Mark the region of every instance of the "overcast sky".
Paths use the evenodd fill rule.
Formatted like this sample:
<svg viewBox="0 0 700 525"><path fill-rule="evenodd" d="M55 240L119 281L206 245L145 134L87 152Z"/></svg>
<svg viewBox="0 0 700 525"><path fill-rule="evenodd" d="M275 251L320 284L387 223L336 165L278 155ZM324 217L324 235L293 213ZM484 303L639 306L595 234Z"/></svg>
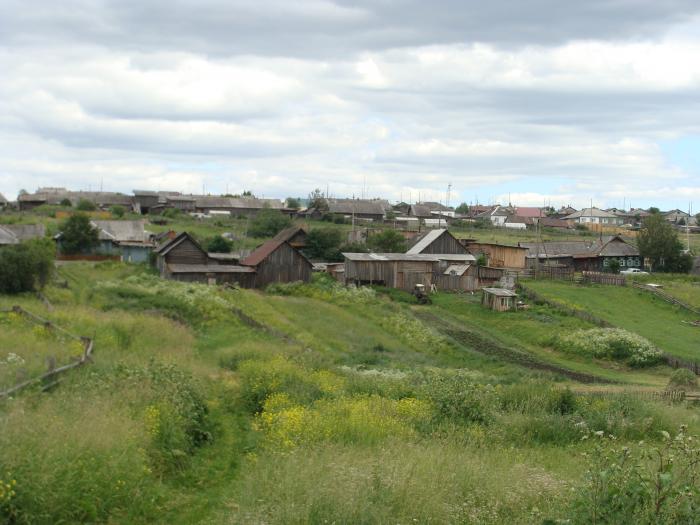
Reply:
<svg viewBox="0 0 700 525"><path fill-rule="evenodd" d="M13 199L19 190L48 186L130 192L134 188L216 193L250 191L268 197L304 196L318 186L337 196L381 196L394 200L446 200L447 185L452 183L451 202L575 205L688 207L690 200L700 212L700 2L696 0L488 0L425 1L417 0L328 1L324 0L64 1L0 0L0 192Z"/></svg>

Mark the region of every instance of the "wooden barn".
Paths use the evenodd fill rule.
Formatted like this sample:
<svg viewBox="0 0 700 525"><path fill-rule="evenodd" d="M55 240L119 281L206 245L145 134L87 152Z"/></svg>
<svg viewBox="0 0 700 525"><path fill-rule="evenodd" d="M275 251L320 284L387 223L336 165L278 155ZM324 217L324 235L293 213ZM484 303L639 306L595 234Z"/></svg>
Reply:
<svg viewBox="0 0 700 525"><path fill-rule="evenodd" d="M528 253L528 248L517 246L504 245L495 243L488 243L470 242L466 244L467 251L477 257L483 255L486 257L488 266L496 268L521 269L526 269L526 257Z"/></svg>
<svg viewBox="0 0 700 525"><path fill-rule="evenodd" d="M273 239L276 241L287 241L293 248L300 249L305 248L307 244L308 234L304 228L299 226L293 226L279 232Z"/></svg>
<svg viewBox="0 0 700 525"><path fill-rule="evenodd" d="M483 288L482 305L499 312L515 310L517 309L517 302L516 304L517 295L515 292L504 288Z"/></svg>
<svg viewBox="0 0 700 525"><path fill-rule="evenodd" d="M227 261L220 261L210 256L188 232L183 232L156 249L156 265L162 277L174 280L189 282L197 282L210 284L235 283L245 288L251 288L255 286L255 269L249 267L232 264L226 264Z"/></svg>
<svg viewBox="0 0 700 525"><path fill-rule="evenodd" d="M393 253L344 253L345 261L345 277L346 283L359 285L374 284L410 291L414 289L416 284L422 284L429 290L432 283L433 270L438 261L437 257L430 255L416 255Z"/></svg>
<svg viewBox="0 0 700 525"><path fill-rule="evenodd" d="M424 254L468 254L467 249L446 229L435 229L421 233L413 239L406 253L411 255Z"/></svg>
<svg viewBox="0 0 700 525"><path fill-rule="evenodd" d="M284 239L273 239L263 244L240 262L242 266L254 268L256 272L255 283L255 288L263 288L272 283L285 283L299 281L310 282L313 268L312 263L297 249Z"/></svg>

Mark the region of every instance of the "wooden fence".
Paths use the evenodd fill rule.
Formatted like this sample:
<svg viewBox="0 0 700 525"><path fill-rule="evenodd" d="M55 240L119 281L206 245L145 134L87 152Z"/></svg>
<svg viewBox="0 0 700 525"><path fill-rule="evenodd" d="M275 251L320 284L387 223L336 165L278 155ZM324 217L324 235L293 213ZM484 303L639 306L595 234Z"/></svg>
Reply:
<svg viewBox="0 0 700 525"><path fill-rule="evenodd" d="M0 311L7 313L12 312L22 316L36 324L60 332L65 336L81 343L83 350L79 358L70 363L57 367L55 366L55 362L49 362L47 371L39 375L16 384L8 389L0 392L0 400L20 391L25 388L37 383L46 383L67 371L85 364L90 361L94 347L94 342L92 338L77 336L56 325L51 322L24 309L20 306L15 306L10 309Z"/></svg>
<svg viewBox="0 0 700 525"><path fill-rule="evenodd" d="M674 297L668 294L662 290L655 287L650 287L650 286L632 281L631 284L635 288L647 291L655 295L665 301L669 303L680 307L696 315L700 316L700 311L686 304Z"/></svg>
<svg viewBox="0 0 700 525"><path fill-rule="evenodd" d="M598 391L585 393L585 395L592 397L599 397L616 396L629 397L642 400L649 400L666 401L670 403L680 403L685 401L692 402L696 402L700 400L700 392L687 392L680 390L665 390L659 391L637 390L623 390L625 391L614 392Z"/></svg>
<svg viewBox="0 0 700 525"><path fill-rule="evenodd" d="M583 278L583 282L618 286L626 286L626 279L624 275L616 274L587 271L583 271L582 274Z"/></svg>

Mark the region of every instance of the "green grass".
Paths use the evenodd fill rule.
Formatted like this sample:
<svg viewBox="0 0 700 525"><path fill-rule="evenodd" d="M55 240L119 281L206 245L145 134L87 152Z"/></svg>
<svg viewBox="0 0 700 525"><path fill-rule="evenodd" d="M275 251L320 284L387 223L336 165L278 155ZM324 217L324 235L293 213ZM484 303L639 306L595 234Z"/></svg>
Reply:
<svg viewBox="0 0 700 525"><path fill-rule="evenodd" d="M621 444L653 443L685 422L695 434L700 428L697 410L637 399L623 394L577 395L564 390L582 385L487 354L445 333L444 324L480 332L480 336L566 368L620 380L623 388L662 387L665 371L638 371L561 355L543 345L550 333L585 328L587 323L541 306L513 314L497 314L481 308L471 296L440 294L432 306L416 307L399 295L339 289L320 282L278 296L251 290L223 290L201 285L160 281L144 267L104 263L62 265L55 283L45 290L51 309L33 295L0 296L0 307L18 304L96 342L94 363L63 377L63 381L48 393L33 388L0 405L0 481L15 481L13 494L0 493L0 519L14 523L398 523L529 523L572 518L571 498L580 492L591 446L580 438L587 430L617 434ZM22 334L20 326L0 331L0 349L18 347ZM27 351L43 349L41 340L27 337Z"/></svg>
<svg viewBox="0 0 700 525"><path fill-rule="evenodd" d="M685 359L696 361L700 360L700 349L698 345L700 338L700 330L681 322L694 320L695 316L658 298L647 292L629 287L621 287L598 285L582 286L563 282L539 280L526 282L526 286L545 297L588 312L620 327L636 333L650 340L666 353Z"/></svg>

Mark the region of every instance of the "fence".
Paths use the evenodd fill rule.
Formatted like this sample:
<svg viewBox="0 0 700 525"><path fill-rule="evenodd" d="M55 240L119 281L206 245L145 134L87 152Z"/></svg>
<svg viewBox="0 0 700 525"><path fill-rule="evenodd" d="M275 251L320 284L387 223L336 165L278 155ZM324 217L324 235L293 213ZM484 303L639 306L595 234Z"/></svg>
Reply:
<svg viewBox="0 0 700 525"><path fill-rule="evenodd" d="M700 311L682 302L676 298L657 288L642 284L632 281L631 283L633 287L647 291L652 293L663 300L669 303L680 307L691 312L692 313L700 316Z"/></svg>
<svg viewBox="0 0 700 525"><path fill-rule="evenodd" d="M696 392L687 392L680 390L646 391L647 390L624 390L626 391L614 392L601 391L599 392L587 392L585 395L592 397L597 397L620 396L633 398L643 400L666 401L670 403L680 403L686 401L692 402L700 400L700 394Z"/></svg>
<svg viewBox="0 0 700 525"><path fill-rule="evenodd" d="M54 330L61 333L68 338L80 342L83 349L79 358L67 364L56 367L56 363L53 359L48 361L48 368L46 372L26 380L22 381L3 391L0 391L0 399L5 398L31 385L38 383L45 383L59 375L67 371L80 366L90 361L94 346L93 339L74 335L49 321L30 312L19 306L15 306L8 310L0 310L0 312L7 313L12 312L22 316L31 322L37 325Z"/></svg>
<svg viewBox="0 0 700 525"><path fill-rule="evenodd" d="M587 271L582 271L583 278L583 282L618 286L626 286L626 280L625 275Z"/></svg>

